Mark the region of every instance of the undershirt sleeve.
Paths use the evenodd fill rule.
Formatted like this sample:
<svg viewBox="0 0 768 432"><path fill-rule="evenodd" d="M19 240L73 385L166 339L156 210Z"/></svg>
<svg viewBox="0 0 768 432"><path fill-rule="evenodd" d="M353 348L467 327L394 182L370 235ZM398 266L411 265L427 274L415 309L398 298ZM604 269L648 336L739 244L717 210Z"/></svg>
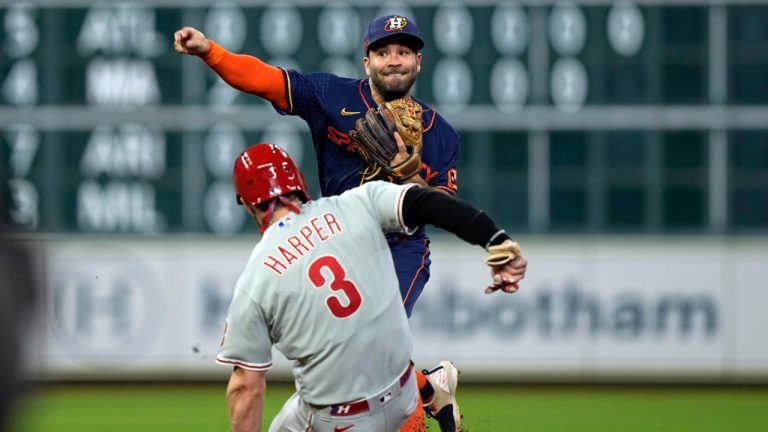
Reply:
<svg viewBox="0 0 768 432"><path fill-rule="evenodd" d="M274 105L282 109L287 109L289 105L285 96L285 87L282 69L266 63L256 57L248 55L232 53L210 40L210 49L206 55L202 57L206 64L213 70L228 84L238 90L256 95L269 101Z"/></svg>
<svg viewBox="0 0 768 432"><path fill-rule="evenodd" d="M402 213L404 222L408 227L430 224L449 231L468 243L481 246L485 248L499 244L510 238L503 230L499 229L491 218L484 212L459 199L431 189L414 187L407 190L403 200Z"/></svg>

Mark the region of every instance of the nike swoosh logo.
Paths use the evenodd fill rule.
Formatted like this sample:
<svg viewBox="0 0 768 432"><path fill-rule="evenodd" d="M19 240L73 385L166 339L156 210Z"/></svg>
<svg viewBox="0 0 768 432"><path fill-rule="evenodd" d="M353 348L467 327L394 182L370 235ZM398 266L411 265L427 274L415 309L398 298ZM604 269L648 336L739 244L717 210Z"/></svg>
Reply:
<svg viewBox="0 0 768 432"><path fill-rule="evenodd" d="M354 111L347 111L346 108L342 108L341 113L342 116L349 116L353 115L360 114L360 112Z"/></svg>
<svg viewBox="0 0 768 432"><path fill-rule="evenodd" d="M334 427L334 432L343 432L348 430L355 426L353 425L349 425L347 426L342 427L338 426Z"/></svg>

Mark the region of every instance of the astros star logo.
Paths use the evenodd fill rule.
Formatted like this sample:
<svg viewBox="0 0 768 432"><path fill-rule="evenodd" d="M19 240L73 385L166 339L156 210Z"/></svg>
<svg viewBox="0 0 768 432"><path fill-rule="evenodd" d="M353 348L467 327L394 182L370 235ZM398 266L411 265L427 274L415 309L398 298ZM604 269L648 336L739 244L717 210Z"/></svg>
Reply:
<svg viewBox="0 0 768 432"><path fill-rule="evenodd" d="M407 18L394 15L386 21L384 29L386 31L402 30L406 26L407 22Z"/></svg>

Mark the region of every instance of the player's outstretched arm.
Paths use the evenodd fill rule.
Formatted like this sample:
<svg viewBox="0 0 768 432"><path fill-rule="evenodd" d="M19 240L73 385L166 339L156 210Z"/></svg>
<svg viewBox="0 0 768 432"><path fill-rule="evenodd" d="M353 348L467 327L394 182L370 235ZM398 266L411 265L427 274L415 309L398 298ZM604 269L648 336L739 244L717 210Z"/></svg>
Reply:
<svg viewBox="0 0 768 432"><path fill-rule="evenodd" d="M432 189L412 187L406 191L402 207L403 222L409 227L430 224L453 233L466 242L484 247L491 252L492 259L486 261L491 267L492 282L486 291L487 294L498 290L508 293L516 292L527 270L527 261L518 247L503 230L499 229L488 215L464 201Z"/></svg>
<svg viewBox="0 0 768 432"><path fill-rule="evenodd" d="M206 55L210 49L210 41L206 38L202 32L192 27L184 27L174 32L174 49L178 52L182 54L201 56Z"/></svg>
<svg viewBox="0 0 768 432"><path fill-rule="evenodd" d="M249 55L232 53L205 37L203 33L192 27L184 27L174 33L174 48L179 53L198 56L228 84L237 90L256 95L265 99L282 109L289 108L285 93L285 86L281 70L255 57Z"/></svg>

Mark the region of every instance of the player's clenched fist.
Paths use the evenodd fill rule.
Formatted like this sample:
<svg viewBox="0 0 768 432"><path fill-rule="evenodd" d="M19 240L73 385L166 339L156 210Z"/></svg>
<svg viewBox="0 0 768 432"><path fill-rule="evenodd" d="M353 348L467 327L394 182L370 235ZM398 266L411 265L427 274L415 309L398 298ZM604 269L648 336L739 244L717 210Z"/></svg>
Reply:
<svg viewBox="0 0 768 432"><path fill-rule="evenodd" d="M192 27L184 27L174 33L174 47L177 52L184 54L201 56L207 53L210 48L209 41L202 32Z"/></svg>
<svg viewBox="0 0 768 432"><path fill-rule="evenodd" d="M519 288L519 284L525 276L527 268L527 261L523 256L520 248L518 244L508 239L502 243L488 248L489 254L485 261L491 268L492 284L486 288L485 293L489 294L500 289L506 293L515 293Z"/></svg>

